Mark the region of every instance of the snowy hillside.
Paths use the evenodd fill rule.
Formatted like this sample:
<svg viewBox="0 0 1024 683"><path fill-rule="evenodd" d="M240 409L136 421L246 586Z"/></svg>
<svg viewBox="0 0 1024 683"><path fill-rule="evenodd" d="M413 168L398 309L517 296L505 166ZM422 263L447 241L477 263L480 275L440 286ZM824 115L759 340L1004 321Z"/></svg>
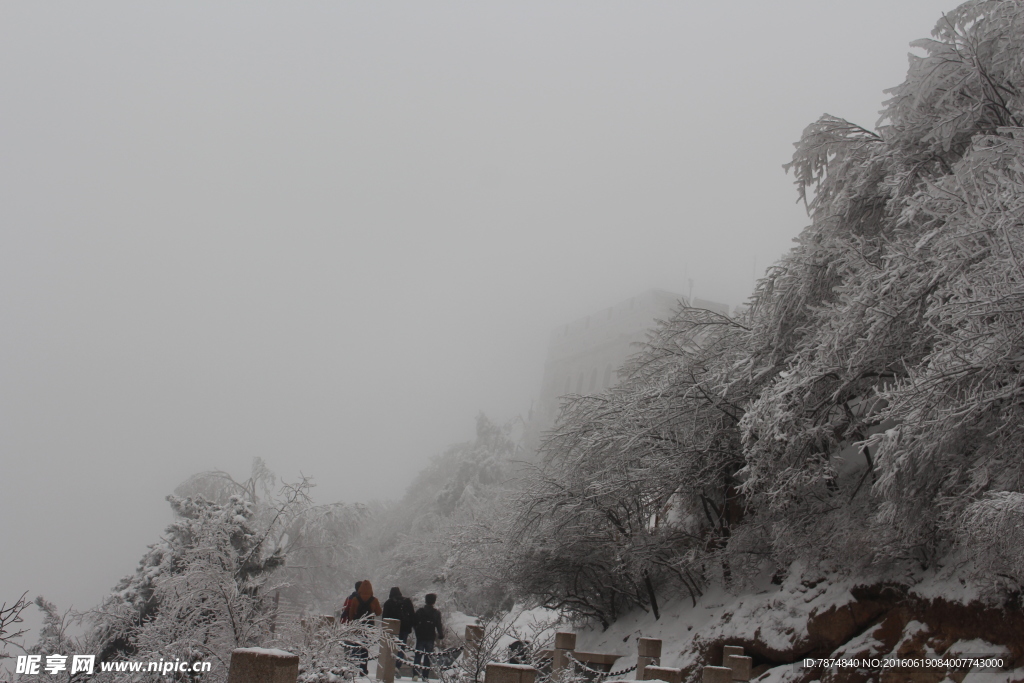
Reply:
<svg viewBox="0 0 1024 683"><path fill-rule="evenodd" d="M597 629L578 630L577 650L622 654L615 669L636 664L636 640L641 637L662 639L662 666L683 668L691 681L700 681L700 666L721 663L722 645L741 645L754 660L754 678L762 682L823 680L828 682L882 680L943 681L947 676L946 669L892 671L881 677L881 671L851 668L831 671L806 669L799 663L806 657L851 658L903 658L985 656L1004 659L1003 672L951 673L950 681L1024 681L1024 615L1019 612L986 607L977 600L977 593L956 581L929 575L909 578L901 582L878 580L868 583L861 580L828 581L796 565L781 586L768 583L750 592L733 596L715 588L693 604L688 598L671 601L663 607L661 620L639 609L625 615L604 631Z"/></svg>

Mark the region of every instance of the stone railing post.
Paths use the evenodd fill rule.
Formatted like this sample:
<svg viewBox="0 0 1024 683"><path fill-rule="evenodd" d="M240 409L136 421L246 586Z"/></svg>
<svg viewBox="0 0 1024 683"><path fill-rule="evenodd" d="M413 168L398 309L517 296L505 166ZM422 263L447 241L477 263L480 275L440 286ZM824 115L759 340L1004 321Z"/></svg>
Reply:
<svg viewBox="0 0 1024 683"><path fill-rule="evenodd" d="M732 672L732 680L745 682L750 681L752 670L752 658L748 656L729 655L724 663Z"/></svg>
<svg viewBox="0 0 1024 683"><path fill-rule="evenodd" d="M704 666L702 673L702 683L732 683L732 671L729 667L711 666Z"/></svg>
<svg viewBox="0 0 1024 683"><path fill-rule="evenodd" d="M472 652L478 651L482 645L485 633L483 626L475 625L466 625L464 639L467 649Z"/></svg>
<svg viewBox="0 0 1024 683"><path fill-rule="evenodd" d="M576 644L576 634L572 632L556 632L553 652L552 665L552 674L555 674L568 667L572 667L569 657L575 650Z"/></svg>
<svg viewBox="0 0 1024 683"><path fill-rule="evenodd" d="M645 674L645 670L647 666L658 666L660 662L662 643L661 639L645 638L639 638L637 642L637 657L636 680L647 680Z"/></svg>
<svg viewBox="0 0 1024 683"><path fill-rule="evenodd" d="M487 664L485 674L485 683L535 683L537 670L528 665L504 664L491 662Z"/></svg>
<svg viewBox="0 0 1024 683"><path fill-rule="evenodd" d="M258 648L240 648L232 651L229 667L228 683L296 683L298 677L299 663L298 656L282 650Z"/></svg>
<svg viewBox="0 0 1024 683"><path fill-rule="evenodd" d="M395 654L393 646L394 638L397 638L400 632L401 621L397 619L383 619L378 661L376 669L376 679L388 683L394 683L396 665Z"/></svg>
<svg viewBox="0 0 1024 683"><path fill-rule="evenodd" d="M745 656L743 646L725 645L723 648L722 666L729 668L732 672L731 681L749 681L751 676L752 664L752 658Z"/></svg>
<svg viewBox="0 0 1024 683"><path fill-rule="evenodd" d="M463 660L463 671L471 683L479 683L481 676L484 672L486 663L484 660L487 654L484 650L485 628L479 625L466 625L464 637L465 645L465 656Z"/></svg>

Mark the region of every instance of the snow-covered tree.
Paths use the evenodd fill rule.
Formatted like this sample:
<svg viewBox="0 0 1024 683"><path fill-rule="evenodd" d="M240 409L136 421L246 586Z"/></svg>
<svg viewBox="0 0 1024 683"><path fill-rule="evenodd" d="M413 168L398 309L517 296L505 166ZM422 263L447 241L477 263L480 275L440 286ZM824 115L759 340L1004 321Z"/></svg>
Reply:
<svg viewBox="0 0 1024 683"><path fill-rule="evenodd" d="M346 506L312 506L308 493L312 485L308 479L277 487L276 479L257 458L250 478L241 484L220 471L197 475L178 488L178 493L192 494L167 496L176 517L159 543L151 545L135 573L124 578L93 616L101 661L126 656L153 658L210 659L221 661L220 671L226 671L231 649L268 643L281 612L294 615L298 610L280 603L279 593L303 595L302 591L284 579L300 579L310 574L285 576L281 571L288 556L312 563L337 556L344 541L335 533L345 526Z"/></svg>
<svg viewBox="0 0 1024 683"><path fill-rule="evenodd" d="M750 383L733 372L749 331L741 321L709 311L684 307L652 333L650 340L625 369L625 381L600 395L574 397L566 403L557 426L543 445L544 463L523 496L514 529L517 557L513 579L522 590L541 598L545 604L593 616L606 624L624 609L637 604L659 614L657 585L675 584L695 599L704 584L707 561L724 547L743 510L735 475L742 465L738 426Z"/></svg>
<svg viewBox="0 0 1024 683"><path fill-rule="evenodd" d="M272 614L262 587L271 572L284 564L284 555L279 548L265 546L268 531L254 526L255 506L235 495L225 503L213 503L204 498L167 497L176 515L160 543L151 546L135 574L123 579L95 617L104 640L102 660L130 654L141 657L190 660L209 659L219 660L221 670L226 670L231 648L261 644L268 631Z"/></svg>
<svg viewBox="0 0 1024 683"><path fill-rule="evenodd" d="M26 654L41 656L41 663L48 662L52 656L60 656L61 669L55 669L52 673L48 672L48 676L60 683L78 683L88 679L88 675L83 672L72 673L68 661L71 655L91 651L92 642L88 635L77 637L69 634L70 627L81 623L82 616L69 609L61 612L54 603L47 600L42 596L38 596L33 602L42 613L42 622L36 643L25 649Z"/></svg>
<svg viewBox="0 0 1024 683"><path fill-rule="evenodd" d="M31 605L26 599L26 592L10 605L5 602L0 606L0 659L11 657L7 650L7 646L11 645L21 648L21 638L26 634L26 629L20 626L23 622L22 613Z"/></svg>
<svg viewBox="0 0 1024 683"><path fill-rule="evenodd" d="M957 524L973 518L964 508L994 492L1021 490L1019 386L1021 254L1021 122L1024 115L1024 3L970 1L940 19L931 39L915 43L925 56L912 55L907 80L892 90L876 132L827 115L806 130L790 166L813 219L795 249L762 280L754 304L758 324L750 356L756 372L779 372L749 407L744 420L745 488L784 555L813 547L850 558L913 557L928 564L949 550ZM863 524L849 522L858 496L875 497L859 506Z"/></svg>
<svg viewBox="0 0 1024 683"><path fill-rule="evenodd" d="M703 581L721 560L722 580L772 561L781 567L799 557L853 569L871 563L913 560L927 567L955 552L984 559L970 565L994 583L1019 591L1024 583L1024 544L1000 544L1024 515L1024 312L1024 1L971 0L941 18L930 40L916 42L906 81L892 90L875 130L827 114L807 128L789 165L812 220L793 249L765 274L741 318L673 318L656 328L650 343L633 359L626 382L602 395L573 399L546 445L547 465L525 501L517 526L523 585L547 601L589 595L583 613L613 594L651 605L637 585L656 568L685 568Z"/></svg>
<svg viewBox="0 0 1024 683"><path fill-rule="evenodd" d="M453 445L434 458L412 483L400 501L373 506L361 532L360 553L366 569L362 575L380 577L381 585L400 585L406 593L443 586L449 603L476 613L491 612L506 600L508 593L503 574L505 529L509 520L508 499L518 467L515 461L519 452L516 436L517 420L499 426L481 413L476 420L476 432L473 440Z"/></svg>

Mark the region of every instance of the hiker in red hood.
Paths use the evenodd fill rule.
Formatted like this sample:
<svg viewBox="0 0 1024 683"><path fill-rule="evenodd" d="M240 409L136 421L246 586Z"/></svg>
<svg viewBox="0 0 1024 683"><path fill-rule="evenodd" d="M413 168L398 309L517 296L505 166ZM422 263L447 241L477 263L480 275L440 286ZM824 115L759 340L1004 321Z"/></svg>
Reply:
<svg viewBox="0 0 1024 683"><path fill-rule="evenodd" d="M350 622L365 618L369 621L374 620L374 615L381 616L382 610L379 601L374 597L371 582L366 579L357 584L358 588L355 594L347 601L348 607L347 617ZM351 657L357 664L363 675L367 675L368 649L362 645L353 644L349 649Z"/></svg>
<svg viewBox="0 0 1024 683"><path fill-rule="evenodd" d="M348 613L349 621L354 621L370 614L378 616L382 615L382 609L378 600L374 597L372 585L369 580L362 580L354 600L350 601Z"/></svg>

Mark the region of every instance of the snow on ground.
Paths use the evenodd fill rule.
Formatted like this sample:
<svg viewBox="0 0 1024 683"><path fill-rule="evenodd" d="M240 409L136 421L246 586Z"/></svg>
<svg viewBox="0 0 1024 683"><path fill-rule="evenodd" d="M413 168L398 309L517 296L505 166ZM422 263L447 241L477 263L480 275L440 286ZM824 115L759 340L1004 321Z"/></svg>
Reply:
<svg viewBox="0 0 1024 683"><path fill-rule="evenodd" d="M615 665L616 669L635 664L637 639L641 637L656 638L663 640L661 666L677 667L691 665L697 637L707 640L721 638L762 642L772 650L783 652L791 649L795 643L806 636L806 625L810 615L855 600L848 590L855 584L852 580L830 583L820 578L808 580L802 566L796 564L782 586L765 581L748 592L734 595L719 587L713 587L697 600L696 607L688 597L667 601L662 607L660 620L655 620L652 613L636 610L622 617L603 632L592 628L580 632L576 649L595 652L610 652L624 655Z"/></svg>
<svg viewBox="0 0 1024 683"><path fill-rule="evenodd" d="M535 643L558 630L576 631L578 651L617 654L621 656L612 669L621 670L636 665L638 638L657 638L663 640L661 665L672 667L686 666L692 662L695 637L707 638L727 633L733 639L757 639L780 651L790 649L794 642L805 635L808 616L813 612L853 601L849 590L853 581L835 583L807 581L801 566L795 566L789 577L781 586L765 581L751 592L733 595L718 587L711 587L694 605L689 597L668 599L661 606L661 618L657 621L650 612L637 609L622 616L603 632L599 626L573 627L561 620L556 612L542 608L512 610L512 623L504 622L503 627L513 626L519 634L541 633L533 636ZM467 624L478 624L477 618L456 611L448 619L449 628L461 637ZM772 669L766 682L783 683L799 672L793 665ZM515 636L504 636L501 644L504 648L514 640Z"/></svg>
<svg viewBox="0 0 1024 683"><path fill-rule="evenodd" d="M556 631L573 630L556 611L540 607L528 609L521 605L516 605L501 622L487 626L488 628L497 629L504 632L497 644L499 648L506 648L516 640L526 639L540 644L552 639ZM448 616L447 629L457 635L460 639L464 637L466 625L479 625L481 622L479 618L459 612L453 612Z"/></svg>
<svg viewBox="0 0 1024 683"><path fill-rule="evenodd" d="M453 633L459 638L463 638L465 633L465 627L468 625L478 625L480 621L478 617L472 616L459 611L454 611L445 616L448 616L445 623L446 631Z"/></svg>
<svg viewBox="0 0 1024 683"><path fill-rule="evenodd" d="M950 570L937 569L925 572L918 578L918 582L911 588L910 593L915 596L925 599L940 599L966 604L983 601L981 588L976 584L960 580L949 574Z"/></svg>
<svg viewBox="0 0 1024 683"><path fill-rule="evenodd" d="M603 632L599 626L574 627L559 619L555 612L541 608L517 610L500 626L527 636L533 631L542 630L531 638L538 644L558 630L577 632L577 651L620 655L612 670L626 669L636 664L638 637L662 639L661 666L689 668L708 655L712 643L756 643L770 653L777 653L779 658L768 656L769 661L799 661L816 636L808 631L808 623L823 624L830 614L852 612L857 600L853 593L862 594L856 586L897 585L913 598L971 605L980 594L977 588L941 572L920 573L916 575L858 577L852 578L826 577L795 562L782 585L772 584L768 577L745 592L733 595L719 587L712 587L693 604L689 596L662 600L660 620L640 608L623 615ZM975 655L1010 656L1007 647L967 636L949 645L949 640L935 639L927 624L912 618L889 635L869 624L845 633L846 642L830 645L832 657L943 656ZM757 683L792 683L808 674L799 663L777 665L761 674ZM961 683L1000 683L1023 681L1020 672L972 672ZM476 617L454 612L447 623L461 637L467 624L478 624ZM517 636L505 635L499 645L506 648ZM636 674L626 673L618 678L625 683Z"/></svg>
<svg viewBox="0 0 1024 683"><path fill-rule="evenodd" d="M688 597L669 600L662 605L660 620L655 620L652 613L637 609L623 616L604 631L597 627L578 629L577 650L622 655L613 668L619 670L636 664L637 638L657 638L663 640L661 666L686 667L695 664L710 642L756 642L777 653L797 651L809 641L808 625L814 618L843 610L857 601L850 589L889 580L908 587L911 596L928 600L939 599L964 605L975 603L979 594L977 588L948 575L932 572L915 576L885 577L827 578L795 562L782 585L773 585L767 579L747 592L733 595L718 587L710 589L694 605ZM840 645L830 656L837 657L876 657L897 656L904 645L926 640L927 625L913 619L904 626L897 646L891 647L876 639L877 629L869 626ZM921 642L915 656L955 656L961 654L1008 656L1011 651L1005 647L977 639L961 640L937 653L927 642ZM758 679L758 683L784 683L798 679L806 673L799 664L786 664L771 668ZM969 674L964 683L973 683L1021 680L1020 671L1014 675L993 672Z"/></svg>
<svg viewBox="0 0 1024 683"><path fill-rule="evenodd" d="M232 652L247 652L261 655L265 655L283 657L295 657L296 655L290 652L280 649L274 648L250 647L245 648L237 648Z"/></svg>
<svg viewBox="0 0 1024 683"><path fill-rule="evenodd" d="M996 645L981 639L974 639L970 640L958 640L946 650L945 657L952 657L969 656L978 657L985 656L989 657L996 656L1004 657L1010 654L1009 649L1001 645Z"/></svg>

